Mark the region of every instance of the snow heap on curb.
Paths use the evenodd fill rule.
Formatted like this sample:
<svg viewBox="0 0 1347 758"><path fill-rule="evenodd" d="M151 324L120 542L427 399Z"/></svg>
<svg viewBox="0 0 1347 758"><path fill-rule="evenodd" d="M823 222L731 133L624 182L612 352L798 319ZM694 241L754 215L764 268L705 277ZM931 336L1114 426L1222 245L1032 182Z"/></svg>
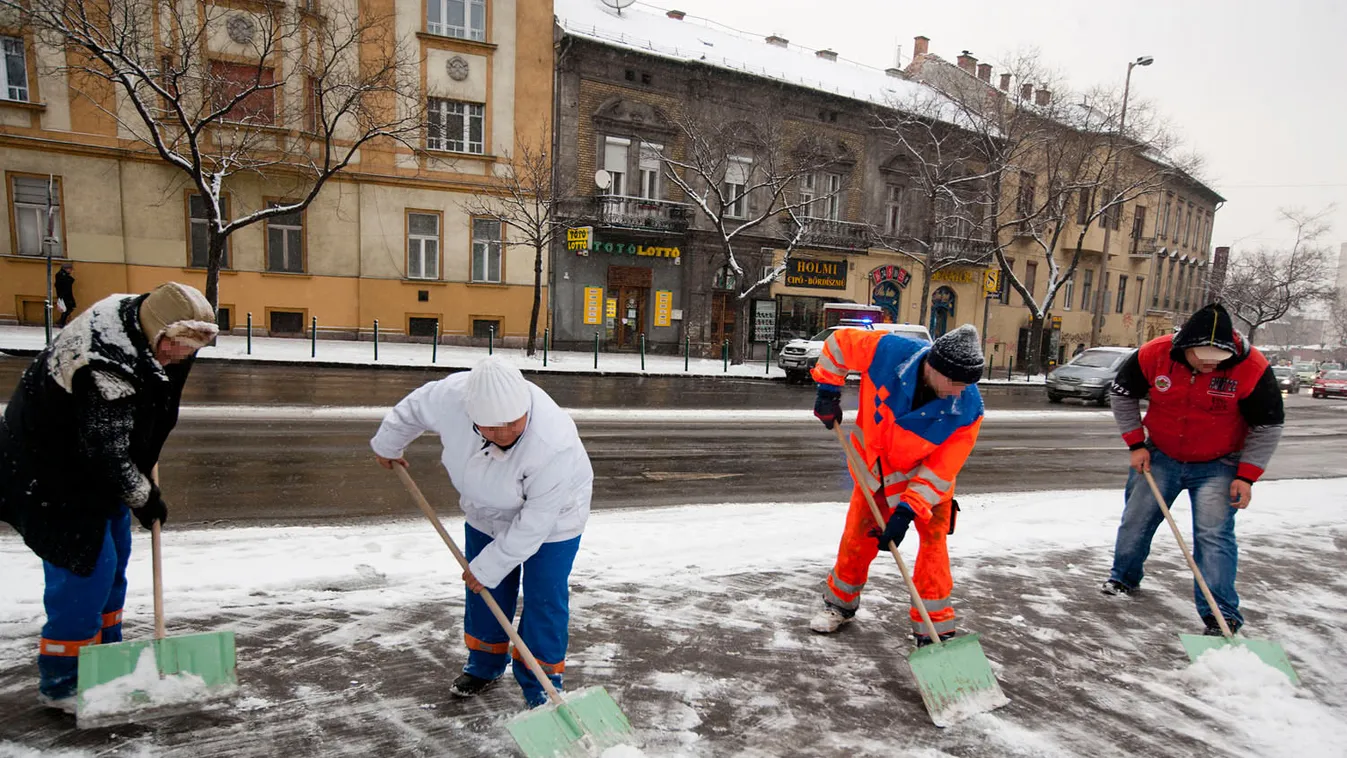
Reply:
<svg viewBox="0 0 1347 758"><path fill-rule="evenodd" d="M147 646L142 650L135 669L131 673L90 688L83 694L80 709L80 717L91 717L129 712L144 708L201 701L215 696L201 677L188 673L160 676L153 647Z"/></svg>

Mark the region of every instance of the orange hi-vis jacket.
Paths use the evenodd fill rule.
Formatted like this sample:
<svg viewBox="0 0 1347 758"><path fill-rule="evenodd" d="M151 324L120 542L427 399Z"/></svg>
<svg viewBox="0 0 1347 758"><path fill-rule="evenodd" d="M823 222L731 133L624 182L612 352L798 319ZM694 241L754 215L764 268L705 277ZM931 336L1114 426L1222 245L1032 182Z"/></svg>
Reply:
<svg viewBox="0 0 1347 758"><path fill-rule="evenodd" d="M933 508L951 497L956 477L973 449L982 422L984 406L976 385L969 385L958 397L937 399L913 409L913 397L920 384L920 369L931 346L893 333L856 329L842 329L832 332L811 375L818 383L842 386L849 371L861 373L860 401L857 422L860 434L853 436L868 466L865 485L882 494L887 502L904 502L922 522L930 519Z"/></svg>

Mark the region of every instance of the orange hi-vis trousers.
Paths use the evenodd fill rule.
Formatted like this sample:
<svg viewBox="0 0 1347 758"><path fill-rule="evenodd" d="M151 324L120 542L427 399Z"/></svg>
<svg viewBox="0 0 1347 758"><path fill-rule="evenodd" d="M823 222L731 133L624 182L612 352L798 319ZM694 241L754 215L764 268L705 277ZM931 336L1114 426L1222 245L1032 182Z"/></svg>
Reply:
<svg viewBox="0 0 1347 758"><path fill-rule="evenodd" d="M868 578L869 569L879 552L877 535L881 529L875 522L860 485L854 487L835 565L827 579L823 601L852 613L859 605L860 594ZM955 613L950 601L952 580L946 543L952 508L950 500L945 500L934 508L930 519L925 522L914 520L912 526L919 536L920 542L912 579L939 634L944 634L955 629ZM909 609L914 634L928 635L916 606ZM892 511L881 496L876 496L876 503L887 520Z"/></svg>

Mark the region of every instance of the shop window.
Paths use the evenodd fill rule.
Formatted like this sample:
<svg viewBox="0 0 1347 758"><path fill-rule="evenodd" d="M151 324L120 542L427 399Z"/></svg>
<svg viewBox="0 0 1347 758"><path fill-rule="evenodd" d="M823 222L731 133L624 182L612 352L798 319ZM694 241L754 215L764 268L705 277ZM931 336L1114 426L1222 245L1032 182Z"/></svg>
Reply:
<svg viewBox="0 0 1347 758"><path fill-rule="evenodd" d="M268 313L268 326L269 332L274 335L293 335L304 334L304 313L299 311L283 311L273 310Z"/></svg>
<svg viewBox="0 0 1347 758"><path fill-rule="evenodd" d="M434 338L438 336L439 330L439 319L432 317L409 317L408 322L408 334L413 337L417 337Z"/></svg>
<svg viewBox="0 0 1347 758"><path fill-rule="evenodd" d="M55 177L11 176L12 216L19 255L44 256L47 252L44 246L44 240L50 243L52 257L64 257L62 237L61 178ZM51 216L47 216L49 201L51 205Z"/></svg>
<svg viewBox="0 0 1347 758"><path fill-rule="evenodd" d="M498 338L501 333L500 327L501 323L499 319L490 319L474 318L472 321L472 337L486 340L494 334Z"/></svg>

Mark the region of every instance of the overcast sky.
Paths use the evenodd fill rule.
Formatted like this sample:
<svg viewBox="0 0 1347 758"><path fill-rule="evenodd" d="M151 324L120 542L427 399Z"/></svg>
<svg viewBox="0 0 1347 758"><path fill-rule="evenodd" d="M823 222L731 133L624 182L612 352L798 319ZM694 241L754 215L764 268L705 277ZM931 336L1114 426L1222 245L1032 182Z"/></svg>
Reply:
<svg viewBox="0 0 1347 758"><path fill-rule="evenodd" d="M1129 2L1087 3L1076 0L959 0L955 2L868 0L652 0L650 8L676 8L754 34L776 33L810 49L830 48L853 61L882 68L893 65L895 47L901 44L904 66L911 58L914 35L931 37L931 52L951 61L965 48L981 61L992 64L1016 51L1035 46L1050 67L1063 71L1074 89L1123 84L1127 62L1145 54L1155 57L1153 66L1133 70L1131 97L1149 99L1179 129L1188 145L1205 158L1204 179L1228 201L1217 213L1212 245L1240 247L1286 244L1289 230L1277 220L1281 206L1318 210L1335 203L1329 241L1334 252L1347 237L1347 48L1347 4L1336 0L1133 0Z"/></svg>

